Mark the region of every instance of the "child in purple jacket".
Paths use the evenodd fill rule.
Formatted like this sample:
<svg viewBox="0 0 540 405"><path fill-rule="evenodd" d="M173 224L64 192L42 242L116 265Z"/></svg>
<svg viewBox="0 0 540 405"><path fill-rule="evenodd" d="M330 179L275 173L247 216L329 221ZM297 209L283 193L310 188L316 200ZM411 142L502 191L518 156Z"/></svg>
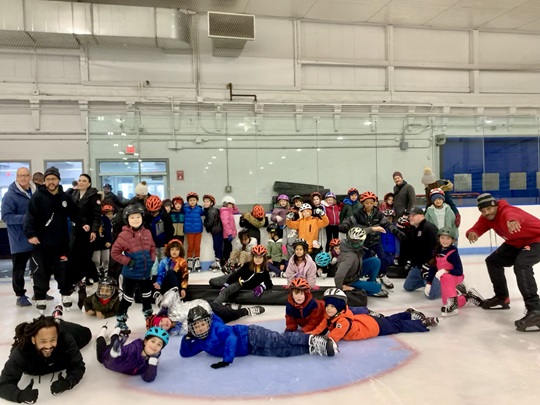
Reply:
<svg viewBox="0 0 540 405"><path fill-rule="evenodd" d="M152 327L147 330L144 339L137 339L125 346L128 336L118 328L114 330L110 340L110 344L107 344L105 338L107 327L103 326L96 340L97 360L110 370L129 375L140 375L145 382L150 382L154 381L157 375L157 370L158 360L162 350L169 342L169 333L160 327Z"/></svg>

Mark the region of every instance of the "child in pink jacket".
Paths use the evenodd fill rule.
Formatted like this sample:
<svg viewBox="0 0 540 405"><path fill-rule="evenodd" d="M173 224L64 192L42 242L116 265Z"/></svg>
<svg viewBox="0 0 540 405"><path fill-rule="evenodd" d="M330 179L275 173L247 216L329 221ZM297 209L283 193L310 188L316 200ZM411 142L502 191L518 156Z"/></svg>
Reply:
<svg viewBox="0 0 540 405"><path fill-rule="evenodd" d="M294 253L289 260L285 273L287 280L287 285L290 285L292 281L297 278L305 278L308 282L311 289L318 290L319 288L316 284L316 276L317 266L311 257L308 253L308 243L303 239L298 238L293 242Z"/></svg>
<svg viewBox="0 0 540 405"><path fill-rule="evenodd" d="M224 242L222 262L221 265L224 265L228 260L232 251L232 243L233 239L237 236L237 231L234 216L234 214L240 214L235 204L235 199L230 196L225 196L222 201L224 206L220 210L220 217L223 227L223 236Z"/></svg>

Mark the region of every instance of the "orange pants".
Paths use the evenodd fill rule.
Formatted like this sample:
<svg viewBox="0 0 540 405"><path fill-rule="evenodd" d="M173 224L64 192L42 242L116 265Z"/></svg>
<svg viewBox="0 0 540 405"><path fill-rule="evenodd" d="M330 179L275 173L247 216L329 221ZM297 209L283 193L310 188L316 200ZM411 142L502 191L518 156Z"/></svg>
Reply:
<svg viewBox="0 0 540 405"><path fill-rule="evenodd" d="M200 248L202 237L202 233L192 233L184 235L187 237L187 245L188 243L186 257L189 258L195 257L199 258L200 256Z"/></svg>

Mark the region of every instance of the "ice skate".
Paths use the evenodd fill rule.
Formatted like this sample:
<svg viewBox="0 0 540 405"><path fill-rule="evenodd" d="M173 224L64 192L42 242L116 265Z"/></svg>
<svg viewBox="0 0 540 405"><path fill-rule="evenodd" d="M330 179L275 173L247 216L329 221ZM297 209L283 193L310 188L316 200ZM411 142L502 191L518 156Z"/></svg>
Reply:
<svg viewBox="0 0 540 405"><path fill-rule="evenodd" d="M193 270L196 272L201 272L202 269L201 266L199 257L197 257L194 259L193 266Z"/></svg>
<svg viewBox="0 0 540 405"><path fill-rule="evenodd" d="M84 302L87 296L86 287L86 285L84 281L81 281L78 285L78 299L77 304L79 308L81 311L84 306Z"/></svg>
<svg viewBox="0 0 540 405"><path fill-rule="evenodd" d="M52 313L52 316L56 319L63 319L63 307L61 304L57 304L59 305L56 305Z"/></svg>
<svg viewBox="0 0 540 405"><path fill-rule="evenodd" d="M103 337L105 340L107 336L108 327L106 323L105 325L103 325L99 332L96 338Z"/></svg>
<svg viewBox="0 0 540 405"><path fill-rule="evenodd" d="M458 306L457 299L456 297L452 297L447 299L447 301L446 305L441 307L441 315L444 317L448 317L453 316L458 314Z"/></svg>
<svg viewBox="0 0 540 405"><path fill-rule="evenodd" d="M37 300L36 303L36 308L39 312L42 316L43 315L45 311L47 306L46 301L47 300Z"/></svg>
<svg viewBox="0 0 540 405"><path fill-rule="evenodd" d="M436 317L425 317L424 321L423 319L422 322L423 326L428 327L436 327L439 323L439 319Z"/></svg>
<svg viewBox="0 0 540 405"><path fill-rule="evenodd" d="M153 310L150 308L151 309L143 310L143 315L145 319L145 320L152 316L153 314Z"/></svg>
<svg viewBox="0 0 540 405"><path fill-rule="evenodd" d="M153 298L155 303L159 308L164 296L158 291L155 291L153 295Z"/></svg>
<svg viewBox="0 0 540 405"><path fill-rule="evenodd" d="M368 315L372 316L373 317L380 318L384 318L385 316L383 314L370 310L368 310Z"/></svg>
<svg viewBox="0 0 540 405"><path fill-rule="evenodd" d="M191 273L193 270L193 258L188 258L187 261L188 272Z"/></svg>
<svg viewBox="0 0 540 405"><path fill-rule="evenodd" d="M468 290L465 283L461 283L456 286L456 290L458 293L458 295L466 295Z"/></svg>
<svg viewBox="0 0 540 405"><path fill-rule="evenodd" d="M370 296L374 297L383 298L388 298L389 294L388 291L381 289L382 290L377 293Z"/></svg>
<svg viewBox="0 0 540 405"><path fill-rule="evenodd" d="M379 276L377 280L380 284L382 284L385 288L389 289L393 289L394 287L394 285L387 276L388 275L384 274Z"/></svg>
<svg viewBox="0 0 540 405"><path fill-rule="evenodd" d="M252 306L254 307L250 307L246 308L247 312L248 312L249 316L254 316L259 315L265 312L265 308L261 306Z"/></svg>
<svg viewBox="0 0 540 405"><path fill-rule="evenodd" d="M418 320L423 321L426 319L426 315L412 307L410 307L404 312L407 312L411 314L411 319L414 320Z"/></svg>
<svg viewBox="0 0 540 405"><path fill-rule="evenodd" d="M123 344L127 341L128 337L128 336L122 329L118 335L118 337L114 342L110 350L110 354L112 358L116 358L122 355L122 348Z"/></svg>
<svg viewBox="0 0 540 405"><path fill-rule="evenodd" d="M221 269L220 260L216 258L214 262L210 265L209 269L213 271L211 272L217 272L221 271Z"/></svg>
<svg viewBox="0 0 540 405"><path fill-rule="evenodd" d="M121 315L117 315L116 319L117 321L116 328L119 328L124 334L129 335L131 332L127 324L127 320L128 318L127 314L123 314Z"/></svg>
<svg viewBox="0 0 540 405"><path fill-rule="evenodd" d="M63 305L67 312L71 308L72 304L72 300L70 295L62 295L62 303Z"/></svg>
<svg viewBox="0 0 540 405"><path fill-rule="evenodd" d="M516 321L515 322L516 329L521 332L540 332L540 310L526 310L526 315L522 318ZM535 328L533 329L527 329L529 328Z"/></svg>
<svg viewBox="0 0 540 405"><path fill-rule="evenodd" d="M484 309L491 310L510 309L509 305L510 301L509 297L505 297L505 298L495 296L493 297L485 300L481 303L481 307Z"/></svg>
<svg viewBox="0 0 540 405"><path fill-rule="evenodd" d="M338 352L337 344L330 338L324 337L325 336L309 335L309 354L314 355L326 356L330 357L335 355L336 352Z"/></svg>
<svg viewBox="0 0 540 405"><path fill-rule="evenodd" d="M484 301L483 297L473 288L470 288L465 295L467 302L471 302L473 305L478 306L476 307L481 306Z"/></svg>

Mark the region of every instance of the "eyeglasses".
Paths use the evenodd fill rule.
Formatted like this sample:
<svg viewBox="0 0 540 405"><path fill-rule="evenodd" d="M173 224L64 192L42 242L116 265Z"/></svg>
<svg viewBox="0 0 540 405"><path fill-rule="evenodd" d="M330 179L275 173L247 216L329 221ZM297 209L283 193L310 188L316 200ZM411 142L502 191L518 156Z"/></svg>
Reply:
<svg viewBox="0 0 540 405"><path fill-rule="evenodd" d="M22 175L17 175L17 177L30 177L30 175L28 174L20 174Z"/></svg>

